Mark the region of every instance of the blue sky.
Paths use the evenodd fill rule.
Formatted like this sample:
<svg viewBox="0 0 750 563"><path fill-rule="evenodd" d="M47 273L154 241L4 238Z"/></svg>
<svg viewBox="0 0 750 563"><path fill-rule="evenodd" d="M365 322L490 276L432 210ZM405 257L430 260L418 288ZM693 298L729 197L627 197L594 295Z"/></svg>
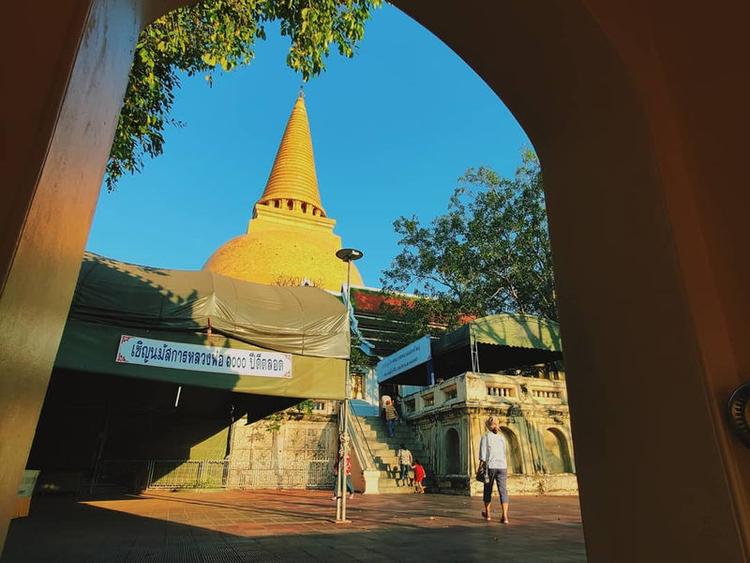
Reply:
<svg viewBox="0 0 750 563"><path fill-rule="evenodd" d="M468 167L490 166L504 175L512 175L519 161L521 149L531 142L501 101L465 63L431 33L388 4L374 13L355 58L349 60L332 53L327 71L304 86L322 201L329 216L337 220L336 233L342 237L344 245L360 248L366 255L358 264L367 286L379 286L380 273L398 252L397 239L391 224L398 216L415 214L426 221L444 211L457 179ZM289 41L271 29L268 40L257 44L255 61L249 66L217 77L210 89L202 77L184 78L171 114L187 126L167 130L164 156L146 162L142 173L122 179L115 193L101 192L87 249L124 261L168 268L199 269L218 246L246 231L253 205L263 191L277 148L300 85L300 78L284 64Z"/></svg>

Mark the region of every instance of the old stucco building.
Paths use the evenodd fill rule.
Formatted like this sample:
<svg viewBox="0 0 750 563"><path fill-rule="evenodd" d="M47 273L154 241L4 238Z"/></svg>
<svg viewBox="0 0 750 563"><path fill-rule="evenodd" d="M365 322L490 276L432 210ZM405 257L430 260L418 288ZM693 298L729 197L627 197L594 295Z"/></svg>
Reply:
<svg viewBox="0 0 750 563"><path fill-rule="evenodd" d="M471 320L458 329L435 339L422 338L393 353L378 365L378 380L384 385L400 385L402 414L409 422L423 447L434 491L458 494L480 494L483 485L473 478L478 464L478 447L488 416L499 417L501 433L506 442L510 493L515 494L574 494L578 491L565 374L562 368L562 344L557 323L531 315L499 314Z"/></svg>
<svg viewBox="0 0 750 563"><path fill-rule="evenodd" d="M511 494L575 494L577 489L566 388L562 373L559 379L466 372L406 396L403 402L405 416L414 427L429 456L427 462L433 469L437 491L459 494L481 494L482 485L471 477L477 469L479 439L486 430L484 424L489 415L500 416L501 431L508 447L508 486Z"/></svg>

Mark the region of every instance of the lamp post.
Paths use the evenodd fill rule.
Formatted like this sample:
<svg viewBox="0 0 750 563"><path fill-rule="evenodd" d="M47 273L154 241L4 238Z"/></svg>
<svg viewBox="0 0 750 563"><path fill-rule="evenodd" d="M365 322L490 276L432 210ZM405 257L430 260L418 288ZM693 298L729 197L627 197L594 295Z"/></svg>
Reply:
<svg viewBox="0 0 750 563"><path fill-rule="evenodd" d="M346 462L349 444L348 423L349 401L351 381L350 374L350 362L348 358L346 364L345 398L341 405L339 430L340 434L340 440L337 483L337 504L336 523L346 523ZM351 263L363 257L363 251L351 248L344 248L336 251L336 257L347 263L346 302L348 315L351 297L350 285L351 273Z"/></svg>

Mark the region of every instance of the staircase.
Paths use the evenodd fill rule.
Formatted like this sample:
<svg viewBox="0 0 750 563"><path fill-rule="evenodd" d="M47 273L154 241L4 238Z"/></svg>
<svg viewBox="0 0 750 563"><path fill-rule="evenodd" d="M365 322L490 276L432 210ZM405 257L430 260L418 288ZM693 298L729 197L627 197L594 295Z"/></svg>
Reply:
<svg viewBox="0 0 750 563"><path fill-rule="evenodd" d="M396 453L403 443L412 453L414 458L420 460L424 464L425 457L423 449L413 428L403 420L395 426L394 438L388 437L385 420L378 416L358 416L362 431L372 453L374 465L379 470L378 485L378 491L382 494L398 493L403 494L414 492L414 487L400 482L400 467ZM413 479L413 471L409 474Z"/></svg>

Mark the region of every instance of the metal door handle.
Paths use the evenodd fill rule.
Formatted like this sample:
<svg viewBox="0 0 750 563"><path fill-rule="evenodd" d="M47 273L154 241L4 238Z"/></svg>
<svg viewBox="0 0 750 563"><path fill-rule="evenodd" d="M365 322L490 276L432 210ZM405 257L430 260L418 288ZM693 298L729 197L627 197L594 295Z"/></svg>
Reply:
<svg viewBox="0 0 750 563"><path fill-rule="evenodd" d="M750 401L750 382L746 382L738 387L731 395L727 407L729 424L733 431L746 447L750 448L750 411L747 406Z"/></svg>

